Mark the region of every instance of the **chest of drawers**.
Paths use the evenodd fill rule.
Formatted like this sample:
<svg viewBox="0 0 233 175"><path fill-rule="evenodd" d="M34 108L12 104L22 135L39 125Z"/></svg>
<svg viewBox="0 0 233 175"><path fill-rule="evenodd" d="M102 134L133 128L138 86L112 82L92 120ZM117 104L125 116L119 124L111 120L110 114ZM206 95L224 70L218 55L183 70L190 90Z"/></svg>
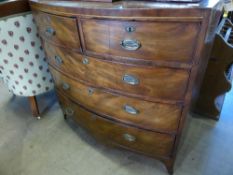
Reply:
<svg viewBox="0 0 233 175"><path fill-rule="evenodd" d="M101 3L92 3L69 1L54 1L32 0L30 2L43 44L52 75L56 85L56 90L60 104L64 112L65 117L70 117L97 139L105 143L154 157L162 161L170 173L172 172L178 145L187 113L192 100L197 94L206 65L216 26L221 13L222 2L211 3L207 0L194 4L187 4L148 2L133 2L121 1L109 4Z"/></svg>

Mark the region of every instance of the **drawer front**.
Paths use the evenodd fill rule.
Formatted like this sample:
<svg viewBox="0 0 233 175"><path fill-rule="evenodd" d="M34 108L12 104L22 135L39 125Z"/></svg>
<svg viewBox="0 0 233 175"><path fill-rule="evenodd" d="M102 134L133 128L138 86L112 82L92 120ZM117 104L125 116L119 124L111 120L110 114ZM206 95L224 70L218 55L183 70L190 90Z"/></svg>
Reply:
<svg viewBox="0 0 233 175"><path fill-rule="evenodd" d="M189 63L192 60L195 49L200 28L200 22L164 22L166 21L158 22L143 22L121 21L102 20L86 19L82 19L81 21L86 51L99 54L104 54L123 57L127 57L140 59L151 60L176 61Z"/></svg>
<svg viewBox="0 0 233 175"><path fill-rule="evenodd" d="M46 49L50 64L57 67L62 71L77 79L87 82L95 86L113 90L122 93L143 98L144 99L156 99L183 100L186 90L186 88L189 76L189 70L176 69L148 67L138 67L120 64L113 63L80 55L74 52L66 51L63 49L56 47L50 47L46 45Z"/></svg>
<svg viewBox="0 0 233 175"><path fill-rule="evenodd" d="M93 136L97 139L107 143L113 144L121 147L148 155L154 156L168 157L171 153L174 142L174 136L139 129L125 125L120 125L120 124L96 115L85 110L79 106L73 103L66 98L59 95L59 100L64 112L68 117L72 117L78 124L89 132Z"/></svg>
<svg viewBox="0 0 233 175"><path fill-rule="evenodd" d="M36 12L32 15L34 15L39 31L40 35L46 40L50 41L62 46L67 47L76 48L74 49L80 50L80 43L77 25L76 23L76 19L71 18L52 15L39 12Z"/></svg>
<svg viewBox="0 0 233 175"><path fill-rule="evenodd" d="M52 74L54 79L57 90L63 94L75 100L82 105L99 114L104 115L115 120L139 127L151 130L172 133L176 133L178 126L179 121L181 114L181 107L176 105L169 105L144 101L126 97L113 94L105 92L102 90L85 85L67 77L63 75L59 72L52 68L50 68Z"/></svg>

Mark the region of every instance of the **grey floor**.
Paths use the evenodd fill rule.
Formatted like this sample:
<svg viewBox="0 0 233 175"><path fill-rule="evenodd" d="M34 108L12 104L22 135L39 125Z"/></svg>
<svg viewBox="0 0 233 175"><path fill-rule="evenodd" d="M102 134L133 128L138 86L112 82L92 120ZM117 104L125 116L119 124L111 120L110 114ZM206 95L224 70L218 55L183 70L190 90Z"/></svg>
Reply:
<svg viewBox="0 0 233 175"><path fill-rule="evenodd" d="M163 165L157 160L121 150L112 149L99 144L80 128L76 127L72 121L65 122L55 96L53 92L39 97L39 104L43 112L43 119L39 121L31 117L27 99L19 97L14 98L8 92L4 86L0 82L0 175L168 175ZM216 122L210 119L189 117L189 126L184 135L184 140L180 145L177 159L175 165L175 175L233 175L233 90L227 95L220 121Z"/></svg>

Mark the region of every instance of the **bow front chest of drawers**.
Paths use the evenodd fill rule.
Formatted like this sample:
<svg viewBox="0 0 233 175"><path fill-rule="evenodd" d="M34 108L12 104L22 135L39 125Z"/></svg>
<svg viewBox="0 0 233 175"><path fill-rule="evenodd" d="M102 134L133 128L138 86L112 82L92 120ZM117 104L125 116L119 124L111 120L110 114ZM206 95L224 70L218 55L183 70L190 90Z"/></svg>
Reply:
<svg viewBox="0 0 233 175"><path fill-rule="evenodd" d="M162 161L171 174L173 166L177 148L186 116L192 100L197 94L208 60L208 56L219 17L222 4L217 0L203 0L198 3L166 3L135 1L121 1L114 3L103 3L68 1L55 1L31 0L30 2L43 44L55 83L58 97L65 116L70 117L97 139L105 143L154 157Z"/></svg>

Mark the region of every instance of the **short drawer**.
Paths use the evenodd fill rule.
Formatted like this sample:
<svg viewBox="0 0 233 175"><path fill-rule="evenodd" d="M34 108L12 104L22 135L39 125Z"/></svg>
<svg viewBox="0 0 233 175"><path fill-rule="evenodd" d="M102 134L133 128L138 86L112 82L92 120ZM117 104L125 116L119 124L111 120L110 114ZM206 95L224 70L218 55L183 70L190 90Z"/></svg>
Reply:
<svg viewBox="0 0 233 175"><path fill-rule="evenodd" d="M131 127L127 125L122 125L118 123L96 115L84 109L70 101L66 98L60 95L59 96L59 100L64 112L67 117L72 117L78 124L89 132L93 136L97 139L103 142L111 144L128 149L134 151L148 155L152 155L158 157L167 157L171 154L175 136L148 131Z"/></svg>
<svg viewBox="0 0 233 175"><path fill-rule="evenodd" d="M57 16L39 12L34 12L33 14L39 30L40 35L45 39L45 40L50 41L62 46L73 48L78 50L82 49L80 47L80 42L77 25L76 20L77 19L66 17Z"/></svg>
<svg viewBox="0 0 233 175"><path fill-rule="evenodd" d="M85 85L67 77L63 75L59 72L52 68L50 68L52 74L55 82L56 89L63 94L73 99L80 104L95 112L99 114L120 122L146 129L170 133L176 133L177 131L182 109L181 106L175 105L171 105L158 103L154 103L136 99L105 92L102 90Z"/></svg>
<svg viewBox="0 0 233 175"><path fill-rule="evenodd" d="M113 91L132 96L138 97L143 99L158 100L164 99L167 100L183 100L185 94L189 76L189 71L181 69L174 69L158 67L140 67L109 62L89 57L83 56L77 53L71 51L67 51L63 49L56 47L50 47L47 43L46 48L48 58L51 65L56 67L67 75L71 76L81 81L87 82L97 87L108 89Z"/></svg>
<svg viewBox="0 0 233 175"><path fill-rule="evenodd" d="M200 29L200 22L184 21L171 21L173 22L165 21L150 22L130 21L125 21L93 19L87 19L83 18L81 22L85 48L87 53L92 53L102 55L110 55L114 56L125 57L148 60L173 61L186 63L190 63L192 61L195 50L197 43L198 34Z"/></svg>

